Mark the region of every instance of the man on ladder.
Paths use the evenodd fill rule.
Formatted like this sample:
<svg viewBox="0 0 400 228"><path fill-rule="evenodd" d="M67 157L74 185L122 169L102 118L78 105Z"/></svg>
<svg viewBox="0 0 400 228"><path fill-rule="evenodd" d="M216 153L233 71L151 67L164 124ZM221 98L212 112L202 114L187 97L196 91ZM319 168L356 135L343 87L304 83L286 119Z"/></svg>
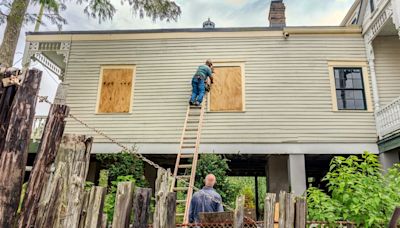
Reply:
<svg viewBox="0 0 400 228"><path fill-rule="evenodd" d="M212 78L213 71L212 69L213 65L211 60L209 58L204 65L200 65L197 70L192 79L192 93L190 101L189 100L190 105L193 105L200 106L203 100L206 90L206 83L209 78L212 84L213 82L213 76Z"/></svg>

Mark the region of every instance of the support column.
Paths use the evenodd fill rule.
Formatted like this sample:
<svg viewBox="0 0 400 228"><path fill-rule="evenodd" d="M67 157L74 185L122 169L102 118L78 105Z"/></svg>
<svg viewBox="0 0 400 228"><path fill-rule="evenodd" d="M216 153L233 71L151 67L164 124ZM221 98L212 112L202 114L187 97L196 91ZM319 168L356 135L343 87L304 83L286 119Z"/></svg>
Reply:
<svg viewBox="0 0 400 228"><path fill-rule="evenodd" d="M376 74L375 65L375 59L373 47L371 42L366 41L365 43L367 56L371 79L372 88L372 92L373 98L374 108L375 112L379 110L380 108L380 104L379 97Z"/></svg>
<svg viewBox="0 0 400 228"><path fill-rule="evenodd" d="M382 153L379 155L379 159L381 163L383 170L386 171L394 165L396 163L400 163L399 156L400 151L399 150L395 150L393 151L389 151Z"/></svg>
<svg viewBox="0 0 400 228"><path fill-rule="evenodd" d="M267 179L267 191L271 193L276 193L278 197L279 195L280 190L289 192L289 188L288 167L288 155L270 155L268 158L266 167Z"/></svg>
<svg viewBox="0 0 400 228"><path fill-rule="evenodd" d="M289 176L291 191L293 193L296 195L302 195L306 190L306 177L305 162L305 158L304 154L291 154L288 161L289 165Z"/></svg>

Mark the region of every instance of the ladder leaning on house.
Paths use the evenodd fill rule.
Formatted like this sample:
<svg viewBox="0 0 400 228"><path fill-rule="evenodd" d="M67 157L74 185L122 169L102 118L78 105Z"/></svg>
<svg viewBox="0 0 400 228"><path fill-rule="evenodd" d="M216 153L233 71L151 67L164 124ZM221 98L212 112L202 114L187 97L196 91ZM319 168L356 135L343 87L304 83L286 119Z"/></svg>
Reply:
<svg viewBox="0 0 400 228"><path fill-rule="evenodd" d="M176 217L183 217L183 224L189 223L189 216L190 204L192 197L196 171L200 141L202 124L204 116L206 104L206 97L205 95L201 106L194 106L190 105L188 106L181 139L179 152L177 156L174 172L174 176L189 182L189 187L187 184L183 184L175 183L175 178L172 186L174 191L177 192L177 204L185 204L185 209L183 214L177 213ZM178 199L183 198L185 199Z"/></svg>

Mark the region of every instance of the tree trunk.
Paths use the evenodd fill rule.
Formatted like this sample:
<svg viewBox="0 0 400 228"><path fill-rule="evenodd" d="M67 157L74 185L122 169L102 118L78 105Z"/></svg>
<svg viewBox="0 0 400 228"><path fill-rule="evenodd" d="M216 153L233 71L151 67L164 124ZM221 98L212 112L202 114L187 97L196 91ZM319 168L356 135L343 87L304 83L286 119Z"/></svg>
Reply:
<svg viewBox="0 0 400 228"><path fill-rule="evenodd" d="M0 46L0 63L5 64L12 67L14 56L18 42L19 35L24 21L24 19L30 0L14 0L12 4L10 13L7 17L7 23L4 34L2 43Z"/></svg>
<svg viewBox="0 0 400 228"><path fill-rule="evenodd" d="M23 181L28 153L28 147L32 130L32 126L35 113L35 109L37 101L37 96L41 79L41 72L37 70L30 70L21 87L19 88L14 100L11 111L10 123L8 129L3 150L0 157L0 227L11 227L13 226L20 199L20 195Z"/></svg>
<svg viewBox="0 0 400 228"><path fill-rule="evenodd" d="M18 226L21 228L28 227L33 227L38 213L38 206L42 190L49 179L51 165L52 165L55 159L61 140L64 131L65 123L65 119L68 115L69 111L68 107L64 105L51 105L50 114L47 120L41 140L31 175L28 184L27 191L26 191Z"/></svg>

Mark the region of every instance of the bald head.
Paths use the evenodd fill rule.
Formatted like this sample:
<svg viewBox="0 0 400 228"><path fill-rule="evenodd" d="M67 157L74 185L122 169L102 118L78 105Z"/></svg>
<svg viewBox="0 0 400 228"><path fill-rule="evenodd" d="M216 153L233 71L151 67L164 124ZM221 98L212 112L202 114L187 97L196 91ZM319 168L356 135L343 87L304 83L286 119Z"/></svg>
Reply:
<svg viewBox="0 0 400 228"><path fill-rule="evenodd" d="M204 183L205 181L205 186L209 187L213 187L215 185L216 181L216 177L212 174L208 174L205 178Z"/></svg>
<svg viewBox="0 0 400 228"><path fill-rule="evenodd" d="M210 67L214 66L213 65L212 60L211 59L207 59L205 64Z"/></svg>

